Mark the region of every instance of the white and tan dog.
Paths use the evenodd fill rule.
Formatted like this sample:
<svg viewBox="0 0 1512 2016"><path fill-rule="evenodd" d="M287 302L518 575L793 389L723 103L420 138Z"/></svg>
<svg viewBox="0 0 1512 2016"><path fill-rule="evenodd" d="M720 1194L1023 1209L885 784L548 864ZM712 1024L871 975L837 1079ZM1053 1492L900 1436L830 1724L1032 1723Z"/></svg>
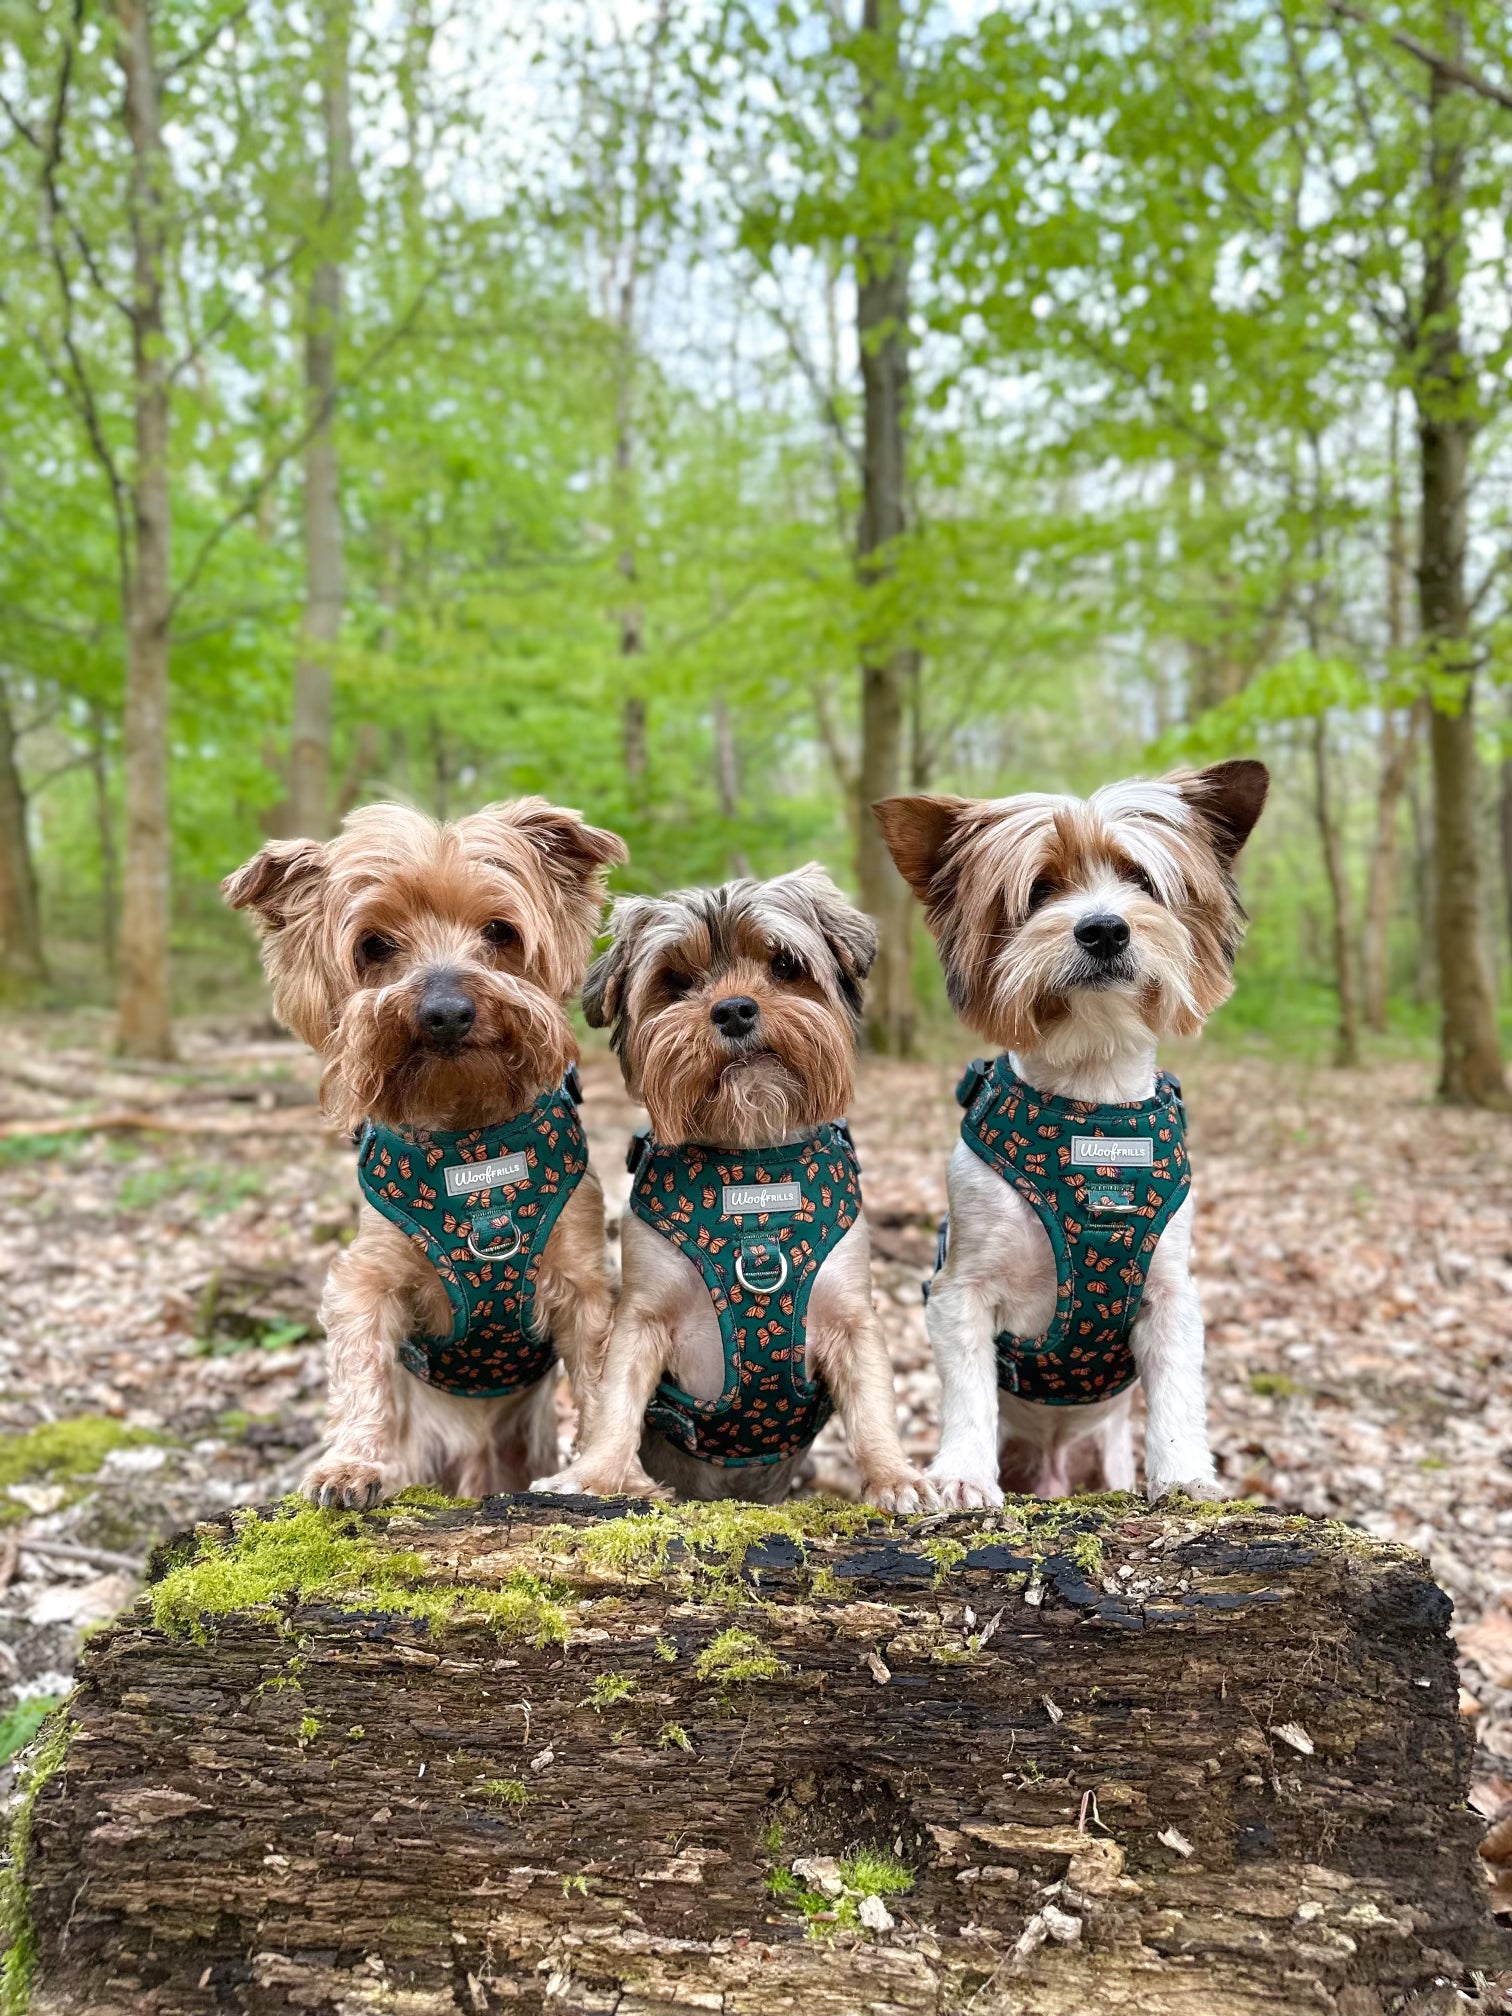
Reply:
<svg viewBox="0 0 1512 2016"><path fill-rule="evenodd" d="M876 954L876 930L815 864L764 883L750 880L617 904L611 945L591 970L582 1000L590 1024L611 1027L628 1086L652 1120L623 1224L621 1294L602 1382L579 1456L536 1489L616 1495L668 1487L687 1498L740 1497L773 1503L785 1495L832 1397L845 1422L868 1502L906 1512L931 1505L934 1494L899 1446L890 1358L872 1303L868 1236L844 1114L851 1093L862 984Z"/></svg>
<svg viewBox="0 0 1512 2016"><path fill-rule="evenodd" d="M490 805L450 825L396 803L355 810L336 839L273 841L224 883L225 900L255 916L278 1017L321 1056L323 1109L340 1127L386 1143L390 1164L371 1180L365 1146L358 1234L330 1269L321 1315L327 1333L330 1388L325 1449L301 1486L319 1504L362 1508L418 1483L472 1496L521 1487L557 1460L555 1345L583 1406L597 1379L613 1310L602 1195L561 1083L578 1050L564 1007L584 978L603 903L606 866L627 857L622 840L539 798ZM514 1244L488 1234L493 1251L475 1244L473 1205L508 1204L492 1215ZM444 1338L449 1325L462 1329L489 1296L487 1344ZM502 1356L512 1350L529 1374L513 1381ZM551 1227L533 1247L520 1231L534 1224ZM530 1311L512 1338L508 1310ZM576 1144L570 1168L562 1164L564 1134ZM492 1161L500 1135L517 1154Z"/></svg>
<svg viewBox="0 0 1512 2016"><path fill-rule="evenodd" d="M1109 1110L1157 1098L1156 1044L1165 1035L1194 1035L1232 989L1232 966L1244 924L1231 869L1264 804L1269 777L1262 763L1240 760L1160 779L1109 784L1084 801L1036 793L989 802L928 795L884 800L874 808L897 866L927 909L953 1003L964 1020L1007 1054L1002 1072L1046 1099ZM1132 1489L1136 1480L1130 1428L1132 1387L1088 1404L1038 1404L1000 1388L997 1338L1046 1336L1068 1291L1040 1213L963 1139L949 1163L950 1245L929 1302L928 1327L942 1383L942 1445L930 1472L943 1503L955 1507L999 1506L1007 1487L1053 1497L1077 1488ZM1145 1479L1151 1500L1177 1490L1203 1499L1221 1497L1206 1432L1202 1315L1189 1267L1193 1210L1186 1192L1149 1254L1128 1344L1146 1398Z"/></svg>

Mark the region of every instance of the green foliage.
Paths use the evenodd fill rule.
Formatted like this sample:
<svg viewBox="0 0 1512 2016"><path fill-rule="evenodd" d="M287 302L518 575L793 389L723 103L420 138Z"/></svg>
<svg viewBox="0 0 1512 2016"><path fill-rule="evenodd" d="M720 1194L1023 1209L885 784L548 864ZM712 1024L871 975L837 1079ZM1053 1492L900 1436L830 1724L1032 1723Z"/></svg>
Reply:
<svg viewBox="0 0 1512 2016"><path fill-rule="evenodd" d="M38 1696L14 1703L0 1719L0 1764L6 1763L31 1741L49 1715L59 1704L60 1697Z"/></svg>
<svg viewBox="0 0 1512 2016"><path fill-rule="evenodd" d="M37 1959L36 1939L32 1921L28 1881L33 1810L45 1785L64 1766L74 1730L65 1713L58 1712L21 1766L20 1791L11 1813L6 1867L0 1877L0 1935L5 1941L0 1966L0 2016L26 2016Z"/></svg>
<svg viewBox="0 0 1512 2016"><path fill-rule="evenodd" d="M787 1676L792 1670L751 1632L732 1628L719 1634L696 1658L693 1671L697 1680L726 1689L741 1685L773 1681Z"/></svg>

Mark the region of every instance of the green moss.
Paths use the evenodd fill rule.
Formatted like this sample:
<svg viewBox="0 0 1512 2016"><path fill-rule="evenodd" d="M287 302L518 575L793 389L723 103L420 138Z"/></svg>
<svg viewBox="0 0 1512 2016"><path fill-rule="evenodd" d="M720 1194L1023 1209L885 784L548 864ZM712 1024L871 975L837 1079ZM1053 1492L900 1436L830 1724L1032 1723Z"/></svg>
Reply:
<svg viewBox="0 0 1512 2016"><path fill-rule="evenodd" d="M781 1852L785 1837L783 1825L779 1822L774 1821L769 1823L763 1831L762 1846L768 1856L775 1856Z"/></svg>
<svg viewBox="0 0 1512 2016"><path fill-rule="evenodd" d="M943 1665L964 1665L972 1662L975 1653L971 1648L947 1645L943 1645L933 1649L930 1655L932 1663Z"/></svg>
<svg viewBox="0 0 1512 2016"><path fill-rule="evenodd" d="M774 1655L754 1634L739 1629L729 1629L718 1635L699 1655L694 1665L694 1675L700 1682L712 1682L723 1688L737 1685L772 1681L787 1675L791 1669Z"/></svg>
<svg viewBox="0 0 1512 2016"><path fill-rule="evenodd" d="M1258 1397L1284 1398L1305 1395L1309 1390L1305 1385L1284 1374L1278 1373L1255 1373L1250 1376L1248 1382L1249 1390Z"/></svg>
<svg viewBox="0 0 1512 2016"><path fill-rule="evenodd" d="M744 1594L741 1572L747 1550L777 1536L791 1540L805 1556L808 1542L846 1537L862 1530L882 1516L867 1508L834 1499L819 1498L766 1507L735 1501L662 1505L588 1526L554 1528L544 1537L554 1549L572 1561L631 1579L660 1580L677 1571L707 1583L713 1592L729 1597Z"/></svg>
<svg viewBox="0 0 1512 2016"><path fill-rule="evenodd" d="M498 1588L435 1582L425 1559L416 1552L386 1548L365 1532L357 1515L327 1512L292 1498L271 1517L240 1516L229 1544L218 1535L201 1535L195 1553L171 1569L149 1592L154 1623L168 1635L206 1639L206 1620L256 1607L322 1601L410 1617L436 1630L461 1623L481 1623L505 1640L566 1643L568 1615L544 1583L524 1570L516 1570Z"/></svg>
<svg viewBox="0 0 1512 2016"><path fill-rule="evenodd" d="M873 1848L859 1848L841 1859L840 1871L843 1882L859 1896L875 1895L880 1896L903 1894L912 1889L915 1879L913 1871L896 1857L882 1850Z"/></svg>
<svg viewBox="0 0 1512 2016"><path fill-rule="evenodd" d="M589 1706L601 1714L604 1708L624 1700L635 1693L637 1684L632 1677L619 1673L610 1672L596 1675L591 1683L589 1694L580 1705Z"/></svg>
<svg viewBox="0 0 1512 2016"><path fill-rule="evenodd" d="M353 1741L360 1741L365 1739L366 1733L364 1725L357 1724L349 1728L347 1732L347 1739Z"/></svg>
<svg viewBox="0 0 1512 2016"><path fill-rule="evenodd" d="M11 1817L7 1865L0 1879L0 1935L4 1941L4 1953L0 1963L0 2016L26 2016L37 1959L36 1937L31 1912L28 1878L33 1810L42 1789L64 1764L73 1733L73 1724L62 1712L44 1732L20 1770L21 1790Z"/></svg>
<svg viewBox="0 0 1512 2016"><path fill-rule="evenodd" d="M307 1715L302 1718L299 1728L298 1739L300 1749L306 1748L320 1732L322 1725L318 1718L311 1715Z"/></svg>
<svg viewBox="0 0 1512 2016"><path fill-rule="evenodd" d="M506 1806L517 1811L522 1810L530 1801L531 1795L529 1789L523 1781L511 1779L490 1779L482 1782L476 1789L478 1795Z"/></svg>
<svg viewBox="0 0 1512 2016"><path fill-rule="evenodd" d="M429 1486L411 1486L390 1501L373 1509L370 1516L385 1518L423 1510L460 1510L475 1507L479 1500L454 1497Z"/></svg>
<svg viewBox="0 0 1512 2016"><path fill-rule="evenodd" d="M943 1536L938 1536L926 1540L919 1545L919 1551L933 1562L935 1570L935 1581L940 1581L965 1559L969 1550L961 1541Z"/></svg>
<svg viewBox="0 0 1512 2016"><path fill-rule="evenodd" d="M561 1880L563 1898L570 1896L574 1891L585 1897L588 1895L588 1880L585 1874L564 1874Z"/></svg>
<svg viewBox="0 0 1512 2016"><path fill-rule="evenodd" d="M133 1428L108 1417L78 1416L41 1425L21 1435L0 1435L0 1526L30 1517L24 1506L3 1496L12 1484L32 1483L73 1485L97 1473L113 1449L168 1443L171 1438L146 1430Z"/></svg>
<svg viewBox="0 0 1512 2016"><path fill-rule="evenodd" d="M685 1728L677 1722L669 1721L662 1725L658 1738L660 1747L676 1747L691 1754L693 1745Z"/></svg>
<svg viewBox="0 0 1512 2016"><path fill-rule="evenodd" d="M679 1656L676 1644L664 1637L660 1636L655 1640L655 1650L658 1658L666 1663L675 1663Z"/></svg>
<svg viewBox="0 0 1512 2016"><path fill-rule="evenodd" d="M824 1600L848 1600L849 1595L832 1568L827 1564L822 1564L810 1571L808 1593L812 1597Z"/></svg>

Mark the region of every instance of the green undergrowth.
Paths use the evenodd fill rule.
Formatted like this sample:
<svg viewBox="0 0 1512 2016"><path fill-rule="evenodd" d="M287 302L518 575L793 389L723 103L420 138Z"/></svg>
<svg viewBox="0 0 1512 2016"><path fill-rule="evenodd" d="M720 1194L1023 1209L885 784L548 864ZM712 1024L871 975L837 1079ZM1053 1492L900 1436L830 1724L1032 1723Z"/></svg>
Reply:
<svg viewBox="0 0 1512 2016"><path fill-rule="evenodd" d="M541 1537L550 1551L576 1564L629 1580L678 1578L714 1596L737 1600L747 1593L741 1574L747 1550L777 1537L795 1543L806 1562L809 1543L850 1537L885 1517L873 1509L831 1498L815 1498L766 1507L733 1500L658 1506L586 1527L552 1527Z"/></svg>
<svg viewBox="0 0 1512 2016"><path fill-rule="evenodd" d="M386 1548L364 1531L358 1514L327 1512L291 1498L270 1517L240 1515L230 1539L201 1534L194 1555L171 1568L148 1592L154 1623L168 1635L206 1640L208 1620L260 1606L325 1601L353 1608L407 1616L437 1630L453 1624L480 1623L505 1641L567 1642L568 1614L549 1585L523 1569L512 1572L498 1588L436 1581L429 1564L417 1552Z"/></svg>
<svg viewBox="0 0 1512 2016"><path fill-rule="evenodd" d="M0 1719L0 1765L5 1763L34 1739L46 1719L59 1704L59 1696L41 1696L20 1701L12 1705Z"/></svg>
<svg viewBox="0 0 1512 2016"><path fill-rule="evenodd" d="M2 1495L14 1484L56 1484L81 1487L68 1492L70 1497L82 1495L82 1481L94 1476L114 1449L170 1442L171 1438L147 1430L129 1427L113 1418L83 1415L43 1424L22 1434L0 1436L0 1525L17 1522L31 1516L20 1502Z"/></svg>
<svg viewBox="0 0 1512 2016"><path fill-rule="evenodd" d="M433 1487L418 1485L409 1487L393 1499L373 1509L369 1516L380 1518L388 1518L430 1510L469 1510L477 1507L479 1500L451 1496Z"/></svg>
<svg viewBox="0 0 1512 2016"><path fill-rule="evenodd" d="M0 1876L0 1934L5 1946L0 1963L0 2016L26 2016L37 1959L36 1935L32 1919L28 1878L33 1810L45 1783L62 1767L73 1735L73 1724L62 1712L46 1729L20 1769L20 1792L14 1807L9 1831L7 1864Z"/></svg>

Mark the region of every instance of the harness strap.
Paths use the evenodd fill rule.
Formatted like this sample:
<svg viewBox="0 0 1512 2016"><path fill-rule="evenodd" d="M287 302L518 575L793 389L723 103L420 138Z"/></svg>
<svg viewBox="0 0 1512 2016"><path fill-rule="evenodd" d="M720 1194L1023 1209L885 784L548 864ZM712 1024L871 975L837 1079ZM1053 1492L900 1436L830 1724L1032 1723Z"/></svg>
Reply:
<svg viewBox="0 0 1512 2016"><path fill-rule="evenodd" d="M1190 1168L1185 1147L1185 1111L1177 1079L1162 1071L1150 1101L1101 1106L1043 1095L1019 1078L1006 1055L990 1063L974 1060L957 1087L964 1143L1030 1204L1049 1238L1056 1265L1057 1299L1051 1322L1035 1339L1004 1331L996 1339L1000 1386L1043 1404L1085 1404L1119 1393L1138 1377L1130 1342L1158 1239L1190 1191ZM946 1218L937 1266L943 1263L949 1231Z"/></svg>
<svg viewBox="0 0 1512 2016"><path fill-rule="evenodd" d="M368 1121L359 1140L358 1177L367 1200L406 1235L435 1271L447 1295L453 1321L448 1335L411 1337L400 1346L401 1363L423 1382L469 1397L496 1397L524 1390L546 1375L557 1356L549 1336L536 1332L535 1293L545 1249L561 1211L587 1169L587 1144L577 1115L582 1089L574 1066L558 1087L542 1095L525 1112L495 1128L460 1131L390 1129Z"/></svg>
<svg viewBox="0 0 1512 2016"><path fill-rule="evenodd" d="M677 1447L704 1461L730 1467L778 1463L808 1447L833 1409L833 1400L823 1380L808 1377L806 1323L809 1295L823 1263L860 1215L859 1167L848 1128L840 1121L789 1147L728 1153L697 1145L665 1146L643 1133L632 1141L628 1164L634 1176L630 1210L684 1252L703 1278L720 1326L725 1382L717 1400L699 1400L664 1375L648 1408L647 1421Z"/></svg>

